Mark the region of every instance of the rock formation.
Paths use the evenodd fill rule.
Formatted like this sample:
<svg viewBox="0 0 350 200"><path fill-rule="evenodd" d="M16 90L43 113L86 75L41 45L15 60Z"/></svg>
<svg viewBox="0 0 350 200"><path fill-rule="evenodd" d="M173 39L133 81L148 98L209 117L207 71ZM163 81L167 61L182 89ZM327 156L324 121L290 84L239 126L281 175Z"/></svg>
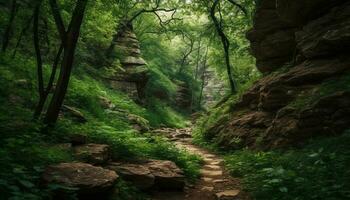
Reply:
<svg viewBox="0 0 350 200"><path fill-rule="evenodd" d="M186 83L182 81L177 81L177 89L175 99L175 103L178 107L182 109L187 110L191 108L191 102L192 92L190 86Z"/></svg>
<svg viewBox="0 0 350 200"><path fill-rule="evenodd" d="M48 187L55 185L60 185L53 192L54 199L66 199L69 195L69 190L76 190L78 195L78 199L105 199L112 194L118 193L118 188L114 188L120 176L124 180L131 183L136 187L142 190L176 191L180 191L184 189L186 183L184 173L174 162L166 160L160 160L148 159L128 161L122 160L113 160L110 146L105 144L86 143L84 135L80 134L76 134L71 137L71 143L56 144L56 147L70 151L72 151L74 156L80 162L61 163L53 165L47 166L41 178L44 185Z"/></svg>
<svg viewBox="0 0 350 200"><path fill-rule="evenodd" d="M241 98L239 102L231 106L229 117L224 117L206 131L206 136L217 141L220 145L233 149L245 147L258 148L274 148L300 144L310 138L322 135L332 135L339 134L350 127L350 71L350 2L343 0L328 1L324 0L303 1L299 0L261 0L257 8L253 29L246 34L251 43L251 50L257 61L257 68L266 76L254 84Z"/></svg>
<svg viewBox="0 0 350 200"><path fill-rule="evenodd" d="M132 25L125 26L120 27L118 32L111 46L112 49L110 53L109 53L112 58L116 58L120 61L121 69L117 69L117 72L110 78L112 87L125 92L135 99L137 98L141 101L145 96L144 92L148 79L148 71L147 64L141 56L140 45L138 40L136 36L133 31Z"/></svg>
<svg viewBox="0 0 350 200"><path fill-rule="evenodd" d="M48 166L45 171L42 178L46 184L57 184L77 190L78 196L81 199L102 199L107 197L109 193L112 189L118 178L118 175L114 171L94 166L84 163L74 163L62 163L55 165ZM54 198L61 199L66 199L64 191L58 191Z"/></svg>
<svg viewBox="0 0 350 200"><path fill-rule="evenodd" d="M207 68L204 74L205 78L205 82L203 90L203 101L204 107L208 108L213 106L221 97L225 96L226 90L225 92L225 87L221 80L217 78L217 76L214 71L215 70Z"/></svg>

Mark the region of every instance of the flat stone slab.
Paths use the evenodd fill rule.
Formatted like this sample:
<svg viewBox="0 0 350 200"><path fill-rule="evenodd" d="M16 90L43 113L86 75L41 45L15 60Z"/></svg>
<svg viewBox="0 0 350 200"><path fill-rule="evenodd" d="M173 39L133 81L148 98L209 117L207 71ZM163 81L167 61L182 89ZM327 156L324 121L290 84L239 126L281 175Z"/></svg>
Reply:
<svg viewBox="0 0 350 200"><path fill-rule="evenodd" d="M202 177L201 179L206 182L213 182L213 178L206 177Z"/></svg>
<svg viewBox="0 0 350 200"><path fill-rule="evenodd" d="M99 195L103 196L107 194L110 189L112 189L118 178L119 177L114 171L94 166L90 164L84 163L75 162L71 163L62 163L55 165L51 165L47 167L42 176L43 181L46 185L53 184L58 184L67 187L76 189L79 195L84 196L95 195Z"/></svg>
<svg viewBox="0 0 350 200"><path fill-rule="evenodd" d="M223 171L219 170L214 170L216 171L212 170L209 170L204 169L200 170L200 171L202 175L202 176L207 177L216 177L221 176L223 175Z"/></svg>
<svg viewBox="0 0 350 200"><path fill-rule="evenodd" d="M136 57L128 56L124 58L121 62L121 64L126 65L146 65L146 63L144 59L140 57Z"/></svg>
<svg viewBox="0 0 350 200"><path fill-rule="evenodd" d="M132 183L133 183L133 185L142 190L145 190L150 188L154 185L155 181L155 178L147 166L139 165L141 164L123 163L119 163L113 162L106 166L106 168L107 168L117 172L123 179Z"/></svg>
<svg viewBox="0 0 350 200"><path fill-rule="evenodd" d="M204 167L204 169L213 170L219 170L222 168L220 166L216 165L204 165L203 169Z"/></svg>
<svg viewBox="0 0 350 200"><path fill-rule="evenodd" d="M226 191L220 192L215 194L216 199L219 200L235 200L238 196L240 192L240 190L228 190Z"/></svg>
<svg viewBox="0 0 350 200"><path fill-rule="evenodd" d="M144 190L154 188L161 190L183 190L185 186L185 177L182 171L174 162L161 160L153 160L152 159L148 160L136 161L132 163L113 162L108 164L107 168L115 171L127 181L131 182L137 187Z"/></svg>
<svg viewBox="0 0 350 200"><path fill-rule="evenodd" d="M209 186L205 186L201 188L202 191L207 192L212 192L214 189L214 187Z"/></svg>
<svg viewBox="0 0 350 200"><path fill-rule="evenodd" d="M217 179L212 181L214 182L212 183L224 183L229 181L226 179Z"/></svg>

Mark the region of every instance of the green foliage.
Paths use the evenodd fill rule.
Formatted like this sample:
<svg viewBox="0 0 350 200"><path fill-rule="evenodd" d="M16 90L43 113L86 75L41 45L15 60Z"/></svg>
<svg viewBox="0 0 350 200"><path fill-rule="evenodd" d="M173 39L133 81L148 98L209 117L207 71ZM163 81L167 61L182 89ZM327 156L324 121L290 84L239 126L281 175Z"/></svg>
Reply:
<svg viewBox="0 0 350 200"><path fill-rule="evenodd" d="M350 139L350 133L349 131L343 135L333 138L326 138L313 141L303 149L293 149L282 152L278 151L258 152L247 150L242 150L227 156L225 160L227 167L233 176L237 176L242 178L245 189L249 191L257 199L277 199L281 200L298 199L302 200L317 199L327 199L334 200L350 198L350 174L348 168L350 161L350 153L348 146Z"/></svg>
<svg viewBox="0 0 350 200"><path fill-rule="evenodd" d="M37 100L37 95L35 71L35 63L30 59L19 56L16 60L11 60L7 55L1 55L0 68L0 94L0 130L1 134L0 141L2 145L0 149L0 186L1 198L10 199L49 199L50 190L57 189L58 186L53 185L46 189L40 188L40 175L46 165L62 162L68 162L73 160L70 151L54 144L69 142L69 135L78 133L87 134L89 142L98 143L103 143L111 145L113 157L117 159L133 159L148 158L170 160L174 161L178 166L182 168L189 180L194 180L198 175L201 161L198 157L183 151L179 151L175 146L161 138L147 134L141 135L132 128L132 123L129 119L131 115L139 124L146 124L148 120L154 125L162 124L177 126L184 126L184 118L178 114L169 106L158 100L154 102L155 107L146 109L135 103L125 94L108 88L104 82L93 78L83 70L76 70L72 76L68 93L65 100L65 105L74 106L82 112L89 122L82 124L77 123L68 117L61 117L55 128L47 135L43 135L40 131L42 124L32 121L32 110ZM121 194L127 194L137 197L143 198L142 194L125 183L119 183ZM114 110L105 110L99 102L99 96L109 99L114 106ZM45 69L45 76L49 71Z"/></svg>
<svg viewBox="0 0 350 200"><path fill-rule="evenodd" d="M156 98L152 98L148 100L152 102L152 104L148 105L148 109L147 118L152 126L164 126L177 127L182 128L180 127L185 127L187 124L185 117L177 112L166 103L163 102Z"/></svg>

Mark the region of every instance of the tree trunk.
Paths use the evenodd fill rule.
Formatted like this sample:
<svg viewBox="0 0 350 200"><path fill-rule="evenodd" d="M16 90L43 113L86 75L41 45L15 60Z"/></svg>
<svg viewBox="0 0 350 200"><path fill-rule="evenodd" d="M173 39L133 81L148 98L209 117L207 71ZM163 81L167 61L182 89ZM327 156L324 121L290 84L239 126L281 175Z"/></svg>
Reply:
<svg viewBox="0 0 350 200"><path fill-rule="evenodd" d="M40 47L39 30L39 19L41 3L40 1L36 7L35 6L34 12L33 31L33 38L36 56L37 64L38 87L39 99L39 103L34 113L34 119L36 119L38 118L40 114L38 108L38 107L42 107L45 102L43 101L44 91L43 73L42 64L42 60Z"/></svg>
<svg viewBox="0 0 350 200"><path fill-rule="evenodd" d="M34 115L34 119L38 119L40 116L42 112L46 101L49 94L52 89L54 81L56 75L57 69L60 59L63 49L63 45L61 44L54 61L51 73L48 84L43 94L40 98L35 110Z"/></svg>
<svg viewBox="0 0 350 200"><path fill-rule="evenodd" d="M56 89L54 93L48 108L45 118L45 123L49 125L54 125L58 118L59 113L65 96L67 91L68 86L72 68L74 60L74 56L80 32L80 29L84 15L87 2L87 0L78 0L72 16L72 17L67 33L65 30L59 10L57 10L57 4L56 0L50 0L50 3L52 11L53 12L56 24L59 30L64 49L64 53L62 61L60 73L57 84Z"/></svg>
<svg viewBox="0 0 350 200"><path fill-rule="evenodd" d="M183 69L185 66L187 58L189 57L193 50L194 43L192 39L190 39L190 47L189 51L185 53L182 59L181 64L179 69L178 74L181 74L183 70Z"/></svg>
<svg viewBox="0 0 350 200"><path fill-rule="evenodd" d="M12 28L13 24L17 11L17 0L13 0L12 3L10 14L10 16L8 24L5 30L3 38L2 51L5 52L9 44L9 43L11 36Z"/></svg>
<svg viewBox="0 0 350 200"><path fill-rule="evenodd" d="M221 39L221 41L223 45L225 57L226 68L229 81L230 85L231 93L234 94L237 92L236 84L235 83L233 79L231 66L230 61L230 55L229 53L230 43L228 39L223 30L222 24L221 23L223 22L219 22L215 15L215 11L217 6L218 6L219 0L215 0L211 8L210 15L210 16L213 21L217 32Z"/></svg>

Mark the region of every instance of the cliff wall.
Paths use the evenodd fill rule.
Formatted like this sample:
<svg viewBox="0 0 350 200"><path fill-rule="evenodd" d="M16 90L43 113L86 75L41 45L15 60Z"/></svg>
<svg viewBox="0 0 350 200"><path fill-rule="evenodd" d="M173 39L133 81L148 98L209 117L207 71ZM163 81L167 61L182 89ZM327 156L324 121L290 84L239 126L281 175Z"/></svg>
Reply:
<svg viewBox="0 0 350 200"><path fill-rule="evenodd" d="M237 101L231 105L225 116L220 118L214 125L206 129L205 136L216 141L221 146L233 149L245 147L256 148L275 148L301 144L310 138L325 135L329 136L339 134L350 127L350 2L343 0L261 0L256 11L253 28L247 33L247 37L251 42L251 51L257 60L257 68L266 75L257 82Z"/></svg>

